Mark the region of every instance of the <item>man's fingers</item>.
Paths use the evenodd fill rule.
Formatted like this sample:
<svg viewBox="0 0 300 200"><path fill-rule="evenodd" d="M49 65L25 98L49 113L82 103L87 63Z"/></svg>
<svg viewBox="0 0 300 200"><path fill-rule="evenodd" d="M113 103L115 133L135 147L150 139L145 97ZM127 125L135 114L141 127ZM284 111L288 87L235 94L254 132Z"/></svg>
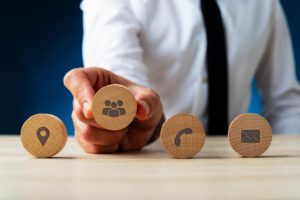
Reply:
<svg viewBox="0 0 300 200"><path fill-rule="evenodd" d="M131 126L133 127L130 127L130 132L127 133L119 144L119 150L124 151L131 151L138 150L145 146L151 137L152 135L153 130L142 130L139 128L135 126Z"/></svg>
<svg viewBox="0 0 300 200"><path fill-rule="evenodd" d="M66 74L64 78L64 82L65 86L69 89L72 94L76 99L79 103L86 118L92 118L91 105L92 100L95 93L93 86L89 78L83 70L79 68L70 71Z"/></svg>
<svg viewBox="0 0 300 200"><path fill-rule="evenodd" d="M147 119L151 110L151 108L148 102L144 101L137 101L137 111L136 116L139 120L143 120Z"/></svg>
<svg viewBox="0 0 300 200"><path fill-rule="evenodd" d="M72 115L72 119L74 123L75 130L77 138L81 138L85 141L92 144L99 145L106 145L104 146L118 144L123 138L127 131L127 129L116 131L110 131L97 128L88 125L82 122L78 119L74 113Z"/></svg>
<svg viewBox="0 0 300 200"><path fill-rule="evenodd" d="M112 84L120 84L125 86L129 86L133 84L132 82L109 71L98 67L92 67L88 68L77 68L70 71L65 75L64 80L65 85L70 91L74 97L79 103L81 107L86 118L92 118L91 103L96 91L97 91L103 87Z"/></svg>
<svg viewBox="0 0 300 200"><path fill-rule="evenodd" d="M151 121L155 122L162 116L157 116L157 112L155 111L161 111L162 109L162 105L161 105L159 96L151 89L147 88L139 87L134 94L137 101L138 106L137 108L137 112L136 116L138 120L145 121L152 119L152 120ZM158 119L153 119L155 117ZM154 124L149 124L152 125Z"/></svg>
<svg viewBox="0 0 300 200"><path fill-rule="evenodd" d="M65 75L64 82L65 86L70 90L74 97L74 109L72 114L75 130L75 135L76 139L85 151L91 153L111 153L116 151L119 149L124 151L137 150L145 146L151 137L153 132L160 120L162 115L162 106L158 95L153 90L138 85L109 71L99 68L93 67L95 68L81 68L72 70ZM95 121L92 114L91 109L92 100L95 94L95 92L105 86L112 84L118 84L126 86L132 93L137 101L137 110L136 117L132 123L125 130L115 131L110 131L102 129Z"/></svg>
<svg viewBox="0 0 300 200"><path fill-rule="evenodd" d="M77 100L75 98L73 101L73 111L72 115L74 113L77 117L78 119L84 123L86 123L86 124L94 127L99 128L101 129L102 127L96 122L94 118L89 119L84 116L86 115L84 115L82 110Z"/></svg>
<svg viewBox="0 0 300 200"><path fill-rule="evenodd" d="M92 144L87 142L80 137L79 138L76 134L75 137L76 140L85 152L95 154L103 153L101 154L109 153L113 153L117 151L118 151L118 144L117 144L106 146Z"/></svg>

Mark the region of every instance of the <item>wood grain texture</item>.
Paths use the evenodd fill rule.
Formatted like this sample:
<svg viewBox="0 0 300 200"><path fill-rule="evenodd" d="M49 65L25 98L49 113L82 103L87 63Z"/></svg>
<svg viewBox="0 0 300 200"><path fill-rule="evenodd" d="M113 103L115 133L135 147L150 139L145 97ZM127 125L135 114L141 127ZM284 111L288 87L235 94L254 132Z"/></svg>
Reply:
<svg viewBox="0 0 300 200"><path fill-rule="evenodd" d="M66 143L67 139L67 130L64 124L60 119L53 115L47 114L37 114L28 118L24 123L21 129L21 140L24 148L31 154L36 157L42 158L54 156L62 150ZM45 130L49 130L48 137ZM39 133L40 127L42 131Z"/></svg>
<svg viewBox="0 0 300 200"><path fill-rule="evenodd" d="M226 137L206 137L204 148L192 159L173 159L164 151L159 142L155 143L139 152L100 155L86 154L79 146L71 136L64 149L55 157L48 159L37 159L30 157L22 147L19 136L0 136L0 180L1 192L0 199L44 199L48 200L59 199L119 199L140 200L165 199L180 200L219 199L226 200L241 199L245 200L262 199L300 199L300 136L274 136L270 149L262 157L244 159L239 157L230 146Z"/></svg>
<svg viewBox="0 0 300 200"><path fill-rule="evenodd" d="M171 154L175 158L191 158L199 152L203 146L205 141L205 132L202 123L195 117L189 114L177 114L168 119L163 125L161 131L160 140L166 151Z"/></svg>
<svg viewBox="0 0 300 200"><path fill-rule="evenodd" d="M137 103L134 97L131 93L126 87L117 84L114 84L103 87L95 94L92 104L92 111L95 119L98 124L105 129L110 130L120 130L128 126L132 122L136 115Z"/></svg>
<svg viewBox="0 0 300 200"><path fill-rule="evenodd" d="M256 114L246 113L248 114L242 114L235 118L231 123L229 127L228 136L229 141L232 147L236 152L242 156L247 157L256 157L262 154L268 149L271 144L272 138L272 129L267 120L261 116ZM245 137L245 141L243 141L243 137Z"/></svg>

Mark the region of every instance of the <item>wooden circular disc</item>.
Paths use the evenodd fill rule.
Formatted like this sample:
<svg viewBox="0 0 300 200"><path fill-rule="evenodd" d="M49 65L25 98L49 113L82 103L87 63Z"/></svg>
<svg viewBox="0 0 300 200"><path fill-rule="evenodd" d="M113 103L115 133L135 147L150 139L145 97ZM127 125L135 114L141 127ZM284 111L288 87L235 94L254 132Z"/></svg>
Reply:
<svg viewBox="0 0 300 200"><path fill-rule="evenodd" d="M34 156L39 158L43 158L50 157L55 155L61 151L65 145L67 140L67 130L64 124L60 119L53 115L47 114L36 114L27 119L23 125L21 129L21 140L24 147L28 152Z"/></svg>
<svg viewBox="0 0 300 200"><path fill-rule="evenodd" d="M235 151L242 156L247 157L255 157L259 156L265 152L269 147L271 143L272 139L272 129L267 120L261 116L256 114L251 114L242 114L235 118L230 125L228 133L229 142Z"/></svg>
<svg viewBox="0 0 300 200"><path fill-rule="evenodd" d="M92 104L92 109L93 115L96 121L99 125L105 129L110 130L120 130L128 126L134 119L136 115L137 107L137 103L135 98L127 88L121 85L113 84L104 87L99 90L95 95Z"/></svg>
<svg viewBox="0 0 300 200"><path fill-rule="evenodd" d="M203 126L197 118L192 115L188 114L178 114L173 116L164 123L162 127L160 136L160 140L166 151L171 154L175 158L191 158L199 152L203 146L205 141L205 131Z"/></svg>

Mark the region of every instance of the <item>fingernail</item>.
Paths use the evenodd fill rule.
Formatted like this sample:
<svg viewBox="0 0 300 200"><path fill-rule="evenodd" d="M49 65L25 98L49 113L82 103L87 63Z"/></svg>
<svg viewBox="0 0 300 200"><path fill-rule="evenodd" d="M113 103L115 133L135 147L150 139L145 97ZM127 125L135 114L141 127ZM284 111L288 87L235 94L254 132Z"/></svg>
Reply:
<svg viewBox="0 0 300 200"><path fill-rule="evenodd" d="M144 103L146 104L145 109L147 117L150 113L150 107L148 103Z"/></svg>
<svg viewBox="0 0 300 200"><path fill-rule="evenodd" d="M90 118L89 111L90 113L90 107L89 102L88 104L87 102L83 104L83 112L86 118Z"/></svg>
<svg viewBox="0 0 300 200"><path fill-rule="evenodd" d="M143 101L139 102L141 103L144 109L146 117L147 116L150 114L150 106L147 102Z"/></svg>

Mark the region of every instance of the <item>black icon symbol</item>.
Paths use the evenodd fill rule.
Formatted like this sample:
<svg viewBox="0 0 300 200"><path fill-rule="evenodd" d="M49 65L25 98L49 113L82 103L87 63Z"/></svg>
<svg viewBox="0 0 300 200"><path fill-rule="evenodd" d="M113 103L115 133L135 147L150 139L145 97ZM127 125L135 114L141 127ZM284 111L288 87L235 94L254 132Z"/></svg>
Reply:
<svg viewBox="0 0 300 200"><path fill-rule="evenodd" d="M106 100L104 103L106 107L102 109L102 114L105 115L112 117L118 117L122 115L125 115L126 113L126 111L123 107L122 109L123 103L123 101L121 100L116 101L118 102L113 102L109 100Z"/></svg>
<svg viewBox="0 0 300 200"><path fill-rule="evenodd" d="M260 141L260 131L258 130L242 130L241 133L241 142L244 143L259 143Z"/></svg>
<svg viewBox="0 0 300 200"><path fill-rule="evenodd" d="M44 146L44 145L47 141L50 135L50 132L48 128L44 127L40 127L37 131L36 133L39 140L43 146Z"/></svg>
<svg viewBox="0 0 300 200"><path fill-rule="evenodd" d="M184 134L188 135L186 134L192 134L193 132L194 131L190 128L185 128L183 129L178 132L177 133L175 139L175 144L176 146L180 146L181 142L181 141L180 137Z"/></svg>

